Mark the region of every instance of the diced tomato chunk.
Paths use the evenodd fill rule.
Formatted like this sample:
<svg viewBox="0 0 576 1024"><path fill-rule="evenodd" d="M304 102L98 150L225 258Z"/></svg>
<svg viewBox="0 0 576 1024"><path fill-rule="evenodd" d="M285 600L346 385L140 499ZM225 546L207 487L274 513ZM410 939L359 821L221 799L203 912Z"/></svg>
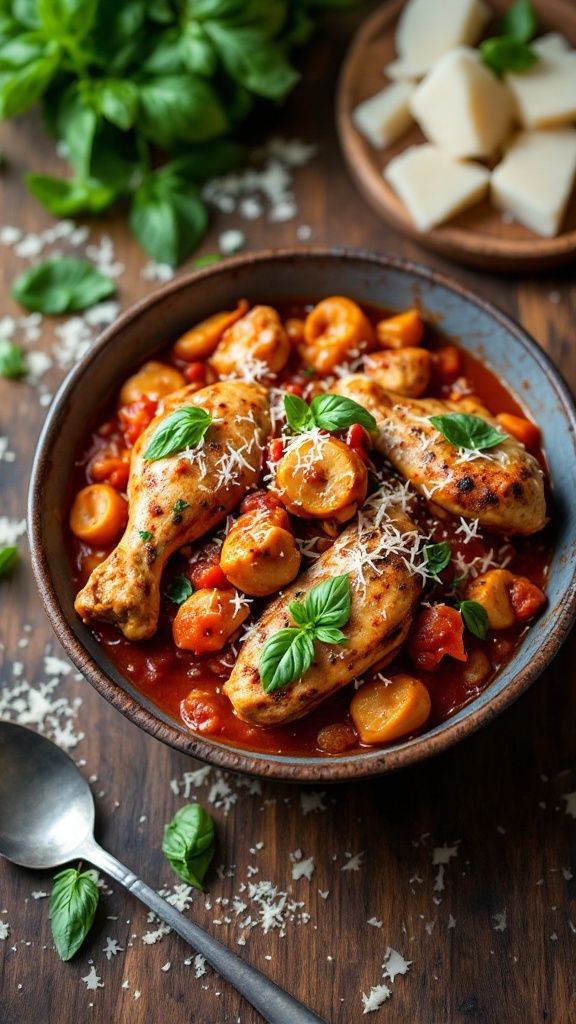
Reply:
<svg viewBox="0 0 576 1024"><path fill-rule="evenodd" d="M260 489L249 494L244 498L240 506L240 512L244 514L252 512L274 512L283 508L282 501L273 493L266 490Z"/></svg>
<svg viewBox="0 0 576 1024"><path fill-rule="evenodd" d="M181 709L183 720L193 730L201 733L212 734L221 733L223 726L223 719L219 708L217 695L209 693L199 689L193 689L182 702Z"/></svg>
<svg viewBox="0 0 576 1024"><path fill-rule="evenodd" d="M188 383L199 383L203 385L207 384L207 367L205 363L201 362L191 362L183 370L183 375Z"/></svg>
<svg viewBox="0 0 576 1024"><path fill-rule="evenodd" d="M200 562L193 566L188 574L189 578L195 589L229 589L230 584L222 570L219 563Z"/></svg>
<svg viewBox="0 0 576 1024"><path fill-rule="evenodd" d="M299 397L303 397L304 385L298 383L292 382L284 385L284 390L289 393L290 393Z"/></svg>
<svg viewBox="0 0 576 1024"><path fill-rule="evenodd" d="M267 445L267 449L266 460L270 466L275 466L283 458L284 446L282 438L272 438Z"/></svg>
<svg viewBox="0 0 576 1024"><path fill-rule="evenodd" d="M106 455L105 453L97 458L90 464L90 476L93 482L106 482L119 491L125 491L127 485L129 474L129 461L119 456Z"/></svg>
<svg viewBox="0 0 576 1024"><path fill-rule="evenodd" d="M369 462L370 439L366 430L359 424L352 424L348 429L346 436L346 442L364 464Z"/></svg>
<svg viewBox="0 0 576 1024"><path fill-rule="evenodd" d="M129 404L120 408L118 412L118 416L124 439L125 445L132 447L138 438L151 422L155 415L157 407L157 402L144 396L143 398Z"/></svg>
<svg viewBox="0 0 576 1024"><path fill-rule="evenodd" d="M443 657L449 655L459 661L466 661L467 657L463 641L464 624L460 612L449 606L440 604L429 608L423 609L416 619L408 644L408 652L412 660L417 667L426 671L433 671L437 669Z"/></svg>
<svg viewBox="0 0 576 1024"><path fill-rule="evenodd" d="M540 609L544 604L546 600L545 594L538 587L525 577L515 576L509 588L509 595L515 617L520 622L526 621L533 617Z"/></svg>

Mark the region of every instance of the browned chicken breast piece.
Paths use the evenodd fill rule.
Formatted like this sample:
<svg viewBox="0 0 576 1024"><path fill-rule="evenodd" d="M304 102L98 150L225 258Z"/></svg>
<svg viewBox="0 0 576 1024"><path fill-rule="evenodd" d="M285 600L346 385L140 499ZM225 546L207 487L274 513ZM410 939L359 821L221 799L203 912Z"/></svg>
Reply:
<svg viewBox="0 0 576 1024"><path fill-rule="evenodd" d="M494 448L480 452L469 452L458 448L446 440L428 418L432 416L469 411L465 405L432 399L398 398L361 373L339 380L331 390L352 399L369 410L376 419L379 431L375 446L421 494L452 514L478 520L487 530L504 535L530 535L542 529L547 522L543 474L537 461L515 438L509 436ZM499 423L479 405L473 411L499 430Z"/></svg>
<svg viewBox="0 0 576 1024"><path fill-rule="evenodd" d="M406 638L422 587L422 580L409 566L400 551L415 551L419 543L418 529L404 513L391 508L385 516L361 512L358 521L346 528L331 548L279 596L267 606L241 649L238 660L224 689L240 719L262 726L276 726L304 716L322 701L377 664L384 665L391 660ZM302 599L312 587L330 578L348 572L352 595L350 620L343 630L348 639L348 643L328 644L316 642L314 662L300 679L268 694L262 688L258 667L263 645L277 631L292 625L288 611L289 602Z"/></svg>
<svg viewBox="0 0 576 1024"><path fill-rule="evenodd" d="M236 381L216 383L197 391L195 384L174 393L165 401L162 413L155 418L134 445L128 488L129 518L125 533L115 550L92 573L85 587L77 595L75 609L85 622L106 621L117 625L128 639L137 641L149 638L156 631L159 612L161 574L168 558L180 547L197 539L219 523L257 483L261 467L265 442L270 430L269 402L266 390L258 385ZM197 406L211 414L213 419L202 441L196 447L153 461L143 457L154 434L167 416L182 406Z"/></svg>

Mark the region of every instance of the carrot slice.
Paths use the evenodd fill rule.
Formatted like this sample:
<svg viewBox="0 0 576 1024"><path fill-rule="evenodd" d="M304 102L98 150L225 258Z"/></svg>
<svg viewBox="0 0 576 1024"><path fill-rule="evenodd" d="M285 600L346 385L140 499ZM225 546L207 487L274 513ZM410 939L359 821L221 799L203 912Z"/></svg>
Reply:
<svg viewBox="0 0 576 1024"><path fill-rule="evenodd" d="M105 547L112 543L125 527L128 519L128 504L115 488L105 483L96 483L83 488L76 496L70 514L70 530L81 540L95 547Z"/></svg>
<svg viewBox="0 0 576 1024"><path fill-rule="evenodd" d="M376 328L377 339L382 347L395 349L407 347L415 347L419 345L424 335L424 324L418 310L410 309L377 323Z"/></svg>
<svg viewBox="0 0 576 1024"><path fill-rule="evenodd" d="M540 431L538 427L528 419L507 413L500 413L496 418L506 433L511 435L521 442L527 450L532 452L538 448L540 443Z"/></svg>

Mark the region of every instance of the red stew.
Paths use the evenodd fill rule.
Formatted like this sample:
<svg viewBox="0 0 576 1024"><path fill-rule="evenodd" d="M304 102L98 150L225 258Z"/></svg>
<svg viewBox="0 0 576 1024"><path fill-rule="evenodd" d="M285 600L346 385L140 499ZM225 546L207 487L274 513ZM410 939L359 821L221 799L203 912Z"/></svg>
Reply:
<svg viewBox="0 0 576 1024"><path fill-rule="evenodd" d="M423 682L431 698L431 710L425 729L449 718L484 689L511 657L542 602L536 595L545 587L551 555L550 539L546 530L529 537L506 538L463 526L460 519L439 510L422 496L413 495L409 513L435 543L447 541L451 549L451 564L425 587L407 644L385 670L385 678L405 672ZM169 598L171 580L187 580L191 591L230 586L219 564L220 540L208 536L174 554L163 576L160 619L156 634L144 642L131 642L113 625L95 622L89 627L120 673L162 710L194 731L245 749L289 755L320 756L362 748L349 711L355 686L347 685L301 719L269 729L243 722L221 690L233 667L241 641L241 628L220 651L198 655L174 645L173 624L179 605ZM124 385L118 406L107 410L83 443L75 479L71 482L71 499L90 484L103 483L124 495L128 477L131 447L155 414L159 397L139 392L133 377ZM535 444L538 432L512 395L486 366L426 324L422 346L431 353L432 374L424 396L455 400L471 394L494 414L506 414L509 423L527 424L526 433L534 455L545 469L543 454ZM492 630L484 641L465 630L458 606L466 582L493 568L504 568L512 578L508 589L515 616L510 626ZM273 379L273 386L310 401L326 374L308 370L294 350L285 369ZM178 371L184 382L211 383L219 378L209 359L184 359L185 344L170 345L156 357L160 364ZM73 578L80 589L94 568L113 550L114 544L87 543L71 532L69 541ZM380 479L394 478L391 466L372 451L365 430L356 423L339 436ZM291 517L293 531L302 544L317 542L319 551L329 547L342 524ZM277 307L292 345L302 340L302 323L315 305L301 302ZM389 336L377 326L393 315L380 310L363 308L378 337ZM267 457L274 464L282 455L282 441L278 438L269 440ZM255 619L267 601L255 598L250 608ZM230 323L231 313L221 316L223 331ZM311 564L304 553L301 571ZM259 491L249 505L262 499ZM369 492L377 485L372 477ZM365 679L378 677L374 670Z"/></svg>

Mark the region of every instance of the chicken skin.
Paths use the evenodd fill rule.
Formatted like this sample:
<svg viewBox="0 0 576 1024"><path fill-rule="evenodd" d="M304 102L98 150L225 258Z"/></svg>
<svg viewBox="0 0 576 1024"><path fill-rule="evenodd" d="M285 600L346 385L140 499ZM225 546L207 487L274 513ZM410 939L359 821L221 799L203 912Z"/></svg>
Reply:
<svg viewBox="0 0 576 1024"><path fill-rule="evenodd" d="M331 548L263 611L253 631L245 641L231 675L223 688L241 719L262 726L276 726L302 717L332 694L377 664L383 666L390 661L406 639L422 586L422 579L410 569L399 552L419 545L419 532L413 522L400 510L390 509L381 523L378 515L361 512L358 521L346 528ZM348 572L352 595L350 619L343 630L349 642L337 644L316 643L314 662L300 679L268 694L262 688L258 667L263 645L276 631L292 625L288 611L289 602L302 599L312 587L330 578Z"/></svg>
<svg viewBox="0 0 576 1024"><path fill-rule="evenodd" d="M258 385L236 381L218 383L199 389L192 385L172 394L165 400L163 409L139 438L133 449L128 487L129 517L125 532L116 549L92 573L86 585L77 595L75 609L85 622L106 621L117 625L128 639L138 641L147 639L156 631L159 613L161 575L168 559L180 547L197 539L217 525L257 483L261 468L264 445L270 430L269 402L266 390ZM203 439L196 447L153 461L143 458L152 438L167 416L183 406L196 406L211 414L212 420Z"/></svg>
<svg viewBox="0 0 576 1024"><path fill-rule="evenodd" d="M468 452L456 447L446 439L428 419L432 416L468 411L464 402L456 404L435 399L410 399L391 394L362 373L338 381L331 390L355 401L372 413L378 425L378 437L374 445L417 490L436 505L457 516L478 520L481 526L494 533L506 535L530 535L542 529L547 522L543 474L537 461L515 438L509 436L494 448L481 452ZM500 426L486 410L476 404L473 411L495 427Z"/></svg>

